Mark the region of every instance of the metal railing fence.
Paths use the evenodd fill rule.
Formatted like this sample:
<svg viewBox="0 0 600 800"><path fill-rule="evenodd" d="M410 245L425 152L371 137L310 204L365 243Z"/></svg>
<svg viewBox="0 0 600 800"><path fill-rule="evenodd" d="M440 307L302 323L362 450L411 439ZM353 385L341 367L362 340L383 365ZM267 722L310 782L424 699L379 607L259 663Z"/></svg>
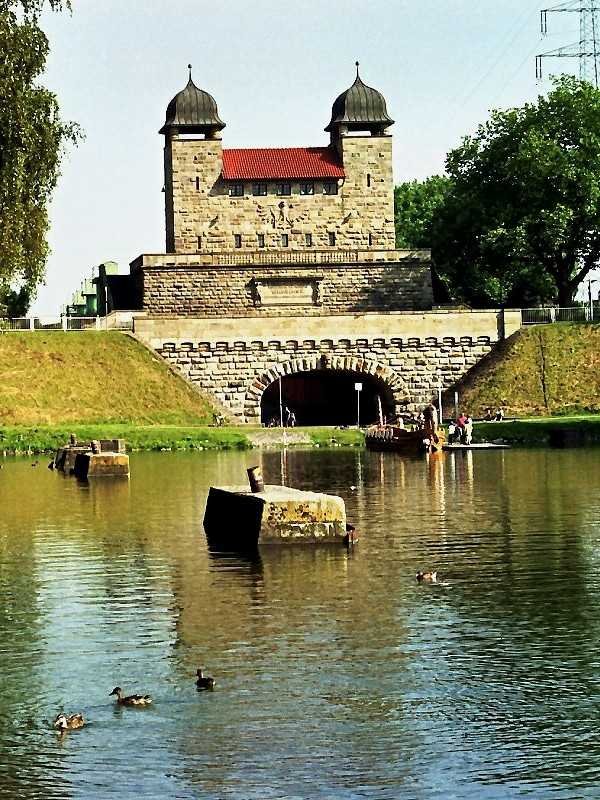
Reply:
<svg viewBox="0 0 600 800"><path fill-rule="evenodd" d="M62 316L42 316L15 318L0 318L0 332L23 331L68 331L103 330L102 319L99 317L82 317L66 316Z"/></svg>
<svg viewBox="0 0 600 800"><path fill-rule="evenodd" d="M522 325L547 324L558 322L600 322L600 307L594 304L593 308L588 305L583 305L566 308L560 307L546 307L521 309Z"/></svg>

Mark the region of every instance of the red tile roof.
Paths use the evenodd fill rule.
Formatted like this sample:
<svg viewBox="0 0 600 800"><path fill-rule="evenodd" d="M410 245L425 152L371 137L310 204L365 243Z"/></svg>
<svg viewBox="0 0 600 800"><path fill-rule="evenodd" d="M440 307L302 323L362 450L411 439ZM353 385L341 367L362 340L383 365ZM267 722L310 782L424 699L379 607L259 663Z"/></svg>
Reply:
<svg viewBox="0 0 600 800"><path fill-rule="evenodd" d="M307 148L245 148L223 149L223 179L228 180L254 180L340 178L345 177L345 172L334 150L329 147L311 147Z"/></svg>

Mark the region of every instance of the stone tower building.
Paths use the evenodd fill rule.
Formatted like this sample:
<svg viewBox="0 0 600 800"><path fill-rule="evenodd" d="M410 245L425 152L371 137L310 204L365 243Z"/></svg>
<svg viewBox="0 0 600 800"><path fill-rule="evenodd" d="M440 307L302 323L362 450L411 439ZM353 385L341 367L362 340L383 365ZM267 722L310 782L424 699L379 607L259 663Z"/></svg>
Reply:
<svg viewBox="0 0 600 800"><path fill-rule="evenodd" d="M362 82L357 70L355 82L334 101L331 120L326 129L331 141L326 147L223 149L221 136L226 124L220 119L214 97L197 87L190 76L187 86L169 104L162 132L165 137L164 159L165 173L166 249L169 253L280 251L311 252L318 250L333 251L346 249L395 250L391 124L382 94Z"/></svg>
<svg viewBox="0 0 600 800"><path fill-rule="evenodd" d="M431 309L432 295L429 252L395 250L391 125L383 94L363 83L357 69L355 82L335 99L327 129L330 140L326 146L263 148L223 148L222 135L225 125L220 117L215 99L191 80L168 104L165 122L160 131L164 138L166 253L142 255L130 265L138 308L154 316L222 317L281 316L297 313L322 316L331 313Z"/></svg>

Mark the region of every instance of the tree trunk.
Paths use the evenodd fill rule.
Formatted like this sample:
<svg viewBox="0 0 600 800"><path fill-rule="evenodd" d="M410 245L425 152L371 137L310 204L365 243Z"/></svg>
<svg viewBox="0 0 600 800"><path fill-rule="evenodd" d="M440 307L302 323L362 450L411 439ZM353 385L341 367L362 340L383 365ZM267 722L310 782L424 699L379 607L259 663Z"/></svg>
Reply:
<svg viewBox="0 0 600 800"><path fill-rule="evenodd" d="M559 283L557 287L558 291L558 305L561 307L571 307L573 304L573 298L574 292L567 284L563 284Z"/></svg>

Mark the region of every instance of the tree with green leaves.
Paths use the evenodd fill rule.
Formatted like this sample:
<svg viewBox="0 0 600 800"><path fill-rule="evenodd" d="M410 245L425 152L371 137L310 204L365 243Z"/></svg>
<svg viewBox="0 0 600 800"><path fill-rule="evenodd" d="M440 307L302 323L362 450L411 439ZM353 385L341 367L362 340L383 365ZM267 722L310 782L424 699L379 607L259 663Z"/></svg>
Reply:
<svg viewBox="0 0 600 800"><path fill-rule="evenodd" d="M446 176L439 176L435 175L421 182L417 180L405 182L396 186L394 194L395 206L396 246L403 249L422 248L431 248L431 233L432 225L445 201L447 193L451 187L451 180Z"/></svg>
<svg viewBox="0 0 600 800"><path fill-rule="evenodd" d="M600 91L590 84L565 75L555 80L551 93L519 108L493 112L489 120L448 154L446 162L448 181L441 196L437 188L437 177L421 185L421 207L425 209L422 228L417 227L414 244L430 244L437 271L452 288L454 295L478 306L527 304L555 301L564 306L571 305L578 286L600 259ZM399 231L415 229L398 220Z"/></svg>
<svg viewBox="0 0 600 800"><path fill-rule="evenodd" d="M49 225L48 206L59 176L61 159L67 142L75 143L80 135L77 125L61 121L57 99L54 94L38 83L44 70L49 50L47 37L39 26L39 19L44 7L44 0L0 0L0 316L15 316L25 313L38 287L43 280L48 253L47 233ZM49 0L48 4L54 11L70 7L68 0Z"/></svg>

